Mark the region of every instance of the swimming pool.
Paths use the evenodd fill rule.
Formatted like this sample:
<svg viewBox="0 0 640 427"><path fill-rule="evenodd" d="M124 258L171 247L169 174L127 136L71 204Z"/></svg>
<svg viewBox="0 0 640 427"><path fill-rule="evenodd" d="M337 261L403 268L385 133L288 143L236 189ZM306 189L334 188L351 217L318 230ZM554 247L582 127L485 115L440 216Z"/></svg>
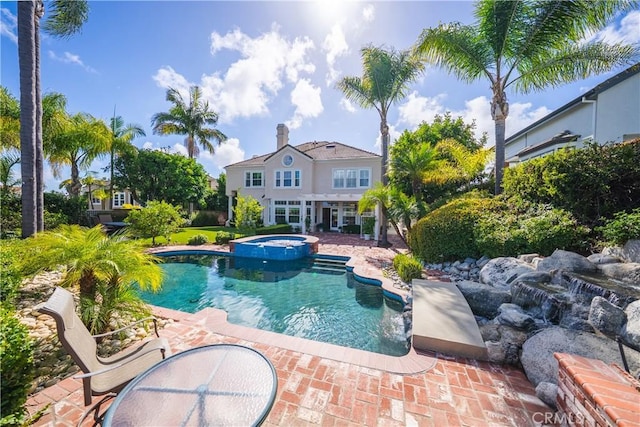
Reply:
<svg viewBox="0 0 640 427"><path fill-rule="evenodd" d="M227 320L231 323L358 349L396 356L408 354L409 346L402 313L402 303L384 296L382 287L358 282L352 273L346 271L345 267L334 262L322 262L313 258L290 261L265 260L219 255L163 256L164 261L161 265L165 273L162 291L158 293L140 292L144 301L157 306L193 313L207 307L213 307L227 311Z"/></svg>

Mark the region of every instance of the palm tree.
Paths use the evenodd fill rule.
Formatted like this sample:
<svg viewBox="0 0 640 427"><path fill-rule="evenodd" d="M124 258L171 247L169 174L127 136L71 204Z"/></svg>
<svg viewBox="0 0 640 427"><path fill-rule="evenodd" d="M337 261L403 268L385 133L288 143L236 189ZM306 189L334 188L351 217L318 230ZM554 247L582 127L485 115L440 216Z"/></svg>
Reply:
<svg viewBox="0 0 640 427"><path fill-rule="evenodd" d="M601 41L584 42L588 36L604 27L619 11L628 9L637 5L635 0L605 1L575 0L556 1L540 0L515 1L479 0L475 12L478 21L475 25L445 24L424 30L419 37L415 49L424 61L441 67L456 75L460 80L471 82L484 78L489 80L492 92L491 112L495 125L495 193L500 194L505 158L505 123L509 112L506 92L509 87L520 93L539 91L608 71L615 67L631 62L637 52L632 46L619 43L611 44Z"/></svg>
<svg viewBox="0 0 640 427"><path fill-rule="evenodd" d="M387 121L387 116L391 105L403 99L407 94L409 86L423 70L423 65L408 51L397 51L369 45L361 49L361 54L363 65L363 77L351 76L346 76L337 83L336 87L342 91L347 99L357 103L363 108L375 108L380 116L380 130L382 142L382 166L381 175L384 186L388 183L387 164L389 145L389 129ZM387 238L386 217L384 211L381 219L382 227L380 246L388 247L389 243Z"/></svg>
<svg viewBox="0 0 640 427"><path fill-rule="evenodd" d="M198 86L192 86L189 90L189 103L185 102L179 91L173 88L167 89L166 100L174 104L169 111L155 114L152 118L153 134L168 135L173 134L184 135L189 158L195 158L199 152L198 144L214 155L215 149L210 140L217 141L218 145L227 140L227 136L220 131L208 126L215 126L218 121L218 114L209 108L209 104L202 99L202 92Z"/></svg>
<svg viewBox="0 0 640 427"><path fill-rule="evenodd" d="M111 133L110 156L110 163L109 167L110 171L110 185L109 187L110 209L113 209L113 197L114 163L116 155L131 152L134 148L131 142L135 137L142 136L147 136L140 125L134 124L129 124L125 125L122 116L115 116L111 119L110 126Z"/></svg>
<svg viewBox="0 0 640 427"><path fill-rule="evenodd" d="M420 143L407 152L397 153L391 157L391 169L390 173L393 182L409 182L412 194L415 198L415 201L420 217L425 213L422 194L422 187L428 172L440 168L444 160L439 158L437 149L427 143Z"/></svg>
<svg viewBox="0 0 640 427"><path fill-rule="evenodd" d="M43 214L44 168L44 157L42 135L42 105L40 81L40 50L39 23L44 13L44 4L42 0L18 1L17 10L19 63L20 73L20 137L22 188L22 236L27 237L44 228ZM48 3L53 10L44 25L45 31L54 36L68 37L79 30L88 17L88 2L84 0L54 0Z"/></svg>
<svg viewBox="0 0 640 427"><path fill-rule="evenodd" d="M5 150L20 150L20 106L18 100L10 94L6 87L0 85L0 149Z"/></svg>
<svg viewBox="0 0 640 427"><path fill-rule="evenodd" d="M20 163L20 158L16 155L10 153L0 156L0 200L6 203L12 187L18 184L19 180L15 178L12 168L16 165Z"/></svg>
<svg viewBox="0 0 640 427"><path fill-rule="evenodd" d="M121 235L110 237L105 234L99 226L89 229L73 225L61 225L58 229L40 233L24 242L26 249L24 263L30 273L43 269L66 267L62 286L71 287L79 286L81 316L93 333L102 332L107 328L114 312L122 314L124 310L139 311L140 304L131 304L136 284L142 289L159 290L162 280L162 270L156 257L145 252L140 244ZM119 299L126 304L118 304Z"/></svg>
<svg viewBox="0 0 640 427"><path fill-rule="evenodd" d="M80 113L68 118L60 131L53 135L48 148L49 158L55 177L60 177L60 169L64 164L71 167L71 178L67 190L71 196L75 197L79 196L82 185L80 179L80 170L88 168L96 158L108 152L110 143L109 130L105 123L87 114Z"/></svg>

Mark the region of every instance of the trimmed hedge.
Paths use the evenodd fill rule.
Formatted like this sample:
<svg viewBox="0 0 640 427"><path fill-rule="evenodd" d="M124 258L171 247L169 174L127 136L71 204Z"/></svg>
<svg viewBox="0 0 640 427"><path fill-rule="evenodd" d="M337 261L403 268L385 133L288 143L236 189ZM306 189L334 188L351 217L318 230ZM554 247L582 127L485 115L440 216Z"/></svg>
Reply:
<svg viewBox="0 0 640 427"><path fill-rule="evenodd" d="M409 245L415 256L428 262L437 262L450 261L472 257L478 258L481 254L475 240L474 229L483 213L490 210L498 203L496 199L476 198L464 198L455 200L433 211L425 217L419 220L412 229L408 239Z"/></svg>
<svg viewBox="0 0 640 427"><path fill-rule="evenodd" d="M276 225L271 225L259 228L256 230L256 234L260 235L277 234L289 234L293 233L291 224L274 224Z"/></svg>
<svg viewBox="0 0 640 427"><path fill-rule="evenodd" d="M228 244L230 240L236 239L235 238L235 234L224 231L220 231L216 233L215 238L215 243L218 244Z"/></svg>
<svg viewBox="0 0 640 427"><path fill-rule="evenodd" d="M208 237L203 234L199 234L192 236L188 241L188 245L202 245L208 243Z"/></svg>

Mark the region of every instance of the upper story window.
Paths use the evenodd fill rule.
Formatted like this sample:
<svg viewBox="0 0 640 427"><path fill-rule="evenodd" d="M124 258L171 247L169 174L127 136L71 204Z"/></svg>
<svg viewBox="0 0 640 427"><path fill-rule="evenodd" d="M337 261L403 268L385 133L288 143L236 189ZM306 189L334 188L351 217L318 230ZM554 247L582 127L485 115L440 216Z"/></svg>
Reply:
<svg viewBox="0 0 640 427"><path fill-rule="evenodd" d="M299 188L301 185L301 170L275 170L275 188Z"/></svg>
<svg viewBox="0 0 640 427"><path fill-rule="evenodd" d="M287 154L282 158L282 164L286 167L293 165L294 161L293 157L291 155Z"/></svg>
<svg viewBox="0 0 640 427"><path fill-rule="evenodd" d="M250 187L261 187L264 185L263 180L263 172L259 171L249 171L245 172L245 187L249 188Z"/></svg>
<svg viewBox="0 0 640 427"><path fill-rule="evenodd" d="M125 198L125 193L123 192L115 192L113 195L113 206L116 207L121 207L126 203Z"/></svg>
<svg viewBox="0 0 640 427"><path fill-rule="evenodd" d="M333 189L352 188L370 188L370 169L357 169L333 169Z"/></svg>

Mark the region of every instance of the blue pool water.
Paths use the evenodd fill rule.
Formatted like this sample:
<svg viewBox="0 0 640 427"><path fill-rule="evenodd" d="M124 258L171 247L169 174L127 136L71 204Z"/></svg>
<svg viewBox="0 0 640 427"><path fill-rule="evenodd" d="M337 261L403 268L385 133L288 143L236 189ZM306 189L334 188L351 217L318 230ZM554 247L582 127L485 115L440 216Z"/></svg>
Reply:
<svg viewBox="0 0 640 427"><path fill-rule="evenodd" d="M154 305L192 313L207 307L213 307L225 310L231 323L384 354L398 356L407 354L409 348L402 315L402 303L385 297L380 286L360 283L344 267L324 266L310 258L293 261L265 261L257 259L208 255L165 256L162 265L165 272L163 287L160 293L141 292L143 300Z"/></svg>

